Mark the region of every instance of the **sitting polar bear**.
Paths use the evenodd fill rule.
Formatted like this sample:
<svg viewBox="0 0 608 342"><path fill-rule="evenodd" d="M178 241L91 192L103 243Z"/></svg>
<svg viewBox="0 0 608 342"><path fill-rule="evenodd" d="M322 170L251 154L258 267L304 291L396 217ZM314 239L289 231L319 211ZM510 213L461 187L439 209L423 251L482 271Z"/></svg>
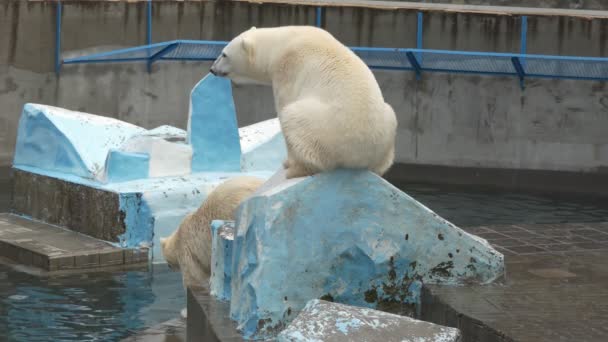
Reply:
<svg viewBox="0 0 608 342"><path fill-rule="evenodd" d="M327 32L319 28L307 26L286 26L274 28L251 29L242 33L229 43L211 67L210 72L217 76L230 78L235 83L249 83L271 85L273 89L275 104L287 148L287 158L283 165L286 170L286 178L301 177L338 168L368 169L380 175L384 174L393 163L397 121L392 107L385 102L378 84L372 72L358 56Z"/></svg>
<svg viewBox="0 0 608 342"><path fill-rule="evenodd" d="M210 224L212 220L234 220L238 205L259 188L265 181L259 178L248 176L239 176L226 181L215 188L208 196L200 208L193 213L186 216L177 230L167 238L160 238L162 252L167 262L172 269L181 269L184 288L192 285L205 286L210 276L211 260L211 235Z"/></svg>

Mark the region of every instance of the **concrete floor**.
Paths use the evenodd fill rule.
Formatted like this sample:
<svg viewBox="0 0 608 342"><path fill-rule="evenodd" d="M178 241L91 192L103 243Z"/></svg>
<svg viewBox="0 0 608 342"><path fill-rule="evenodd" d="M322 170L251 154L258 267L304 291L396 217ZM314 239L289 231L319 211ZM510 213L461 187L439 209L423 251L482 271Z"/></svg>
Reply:
<svg viewBox="0 0 608 342"><path fill-rule="evenodd" d="M437 323L457 327L463 331L464 341L492 342L497 341L606 341L608 336L608 249L608 223L587 224L523 225L477 227L467 229L486 238L506 255L507 277L504 282L487 286L448 287L442 286L427 286L423 298L422 318Z"/></svg>

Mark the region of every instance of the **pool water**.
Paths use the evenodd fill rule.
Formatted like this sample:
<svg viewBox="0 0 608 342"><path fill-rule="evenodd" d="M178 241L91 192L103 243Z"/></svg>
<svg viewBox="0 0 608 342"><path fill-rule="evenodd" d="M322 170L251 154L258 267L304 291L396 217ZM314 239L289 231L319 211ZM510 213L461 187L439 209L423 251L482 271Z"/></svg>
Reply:
<svg viewBox="0 0 608 342"><path fill-rule="evenodd" d="M104 272L46 277L41 277L20 272L0 264L0 341L118 341L147 327L178 317L181 309L186 306L185 293L181 284L181 277L179 273L170 271L166 265L152 265L146 270L111 273Z"/></svg>
<svg viewBox="0 0 608 342"><path fill-rule="evenodd" d="M589 222L603 222L608 221L608 197L601 198L578 195L555 194L549 195L532 194L520 192L493 191L461 186L406 184L398 184L399 188L444 218L458 226L475 226L499 224L530 224L537 223L542 224L576 222L580 223Z"/></svg>
<svg viewBox="0 0 608 342"><path fill-rule="evenodd" d="M147 270L109 273L105 272L47 277L39 277L16 271L9 267L0 265L0 341L118 341L156 324L178 317L180 310L186 306L185 294L181 284L180 273L170 271L166 265L153 265ZM586 222L608 221L608 200L580 197L539 196L530 194L480 191L469 188L410 184L402 184L400 188L439 214L457 225L466 226L496 224Z"/></svg>

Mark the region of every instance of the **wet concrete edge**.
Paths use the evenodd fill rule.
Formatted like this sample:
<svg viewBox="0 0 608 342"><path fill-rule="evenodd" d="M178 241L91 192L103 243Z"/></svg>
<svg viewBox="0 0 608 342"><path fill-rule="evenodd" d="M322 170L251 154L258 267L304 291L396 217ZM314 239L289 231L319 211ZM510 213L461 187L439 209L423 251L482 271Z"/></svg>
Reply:
<svg viewBox="0 0 608 342"><path fill-rule="evenodd" d="M237 331L235 322L229 318L230 306L229 302L218 301L209 294L208 289L201 287L193 287L187 289L187 341L192 342L198 341L213 342L240 342L244 341L241 336Z"/></svg>
<svg viewBox="0 0 608 342"><path fill-rule="evenodd" d="M439 297L434 294L432 288L423 285L421 297L421 315L418 319L442 325L460 329L463 342L514 342L515 340L507 336L503 333L492 328L483 322L469 316L463 314L457 311Z"/></svg>

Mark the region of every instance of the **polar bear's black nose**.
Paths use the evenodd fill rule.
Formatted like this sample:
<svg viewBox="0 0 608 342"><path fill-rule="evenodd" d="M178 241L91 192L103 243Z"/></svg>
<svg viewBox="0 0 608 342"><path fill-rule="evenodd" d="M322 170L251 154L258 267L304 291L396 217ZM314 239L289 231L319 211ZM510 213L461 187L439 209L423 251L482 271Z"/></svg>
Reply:
<svg viewBox="0 0 608 342"><path fill-rule="evenodd" d="M214 69L213 68L212 66L210 69L210 71L214 76L218 76L217 75Z"/></svg>

